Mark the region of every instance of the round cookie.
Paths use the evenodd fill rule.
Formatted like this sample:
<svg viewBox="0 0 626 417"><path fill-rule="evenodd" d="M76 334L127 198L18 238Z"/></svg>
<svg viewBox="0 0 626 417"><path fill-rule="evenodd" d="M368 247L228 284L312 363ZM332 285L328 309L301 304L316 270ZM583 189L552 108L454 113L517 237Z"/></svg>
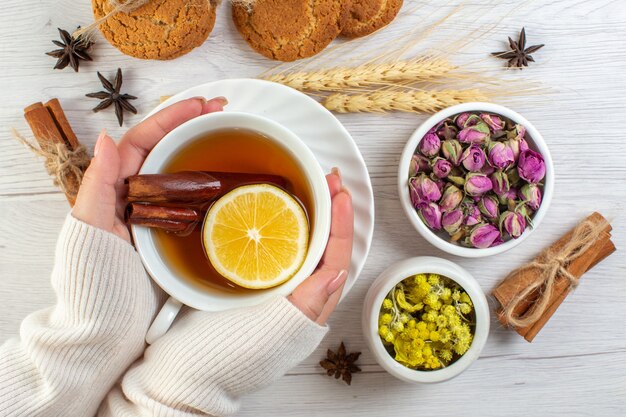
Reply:
<svg viewBox="0 0 626 417"><path fill-rule="evenodd" d="M104 37L115 47L125 54L138 58L147 59L169 60L185 54L201 44L206 40L213 28L215 21L215 0L152 0L145 5L130 13L117 13L100 25L100 30ZM101 18L113 9L108 0L92 0L92 8L96 19Z"/></svg>
<svg viewBox="0 0 626 417"><path fill-rule="evenodd" d="M257 0L253 1L233 1L233 18L235 25L248 44L256 51L269 58L282 61L291 61L315 55L324 49L340 32L339 21L341 10L341 3L337 0Z"/></svg>
<svg viewBox="0 0 626 417"><path fill-rule="evenodd" d="M397 15L403 4L403 0L344 0L344 4L340 20L341 34L348 37L360 37L368 35L389 24Z"/></svg>

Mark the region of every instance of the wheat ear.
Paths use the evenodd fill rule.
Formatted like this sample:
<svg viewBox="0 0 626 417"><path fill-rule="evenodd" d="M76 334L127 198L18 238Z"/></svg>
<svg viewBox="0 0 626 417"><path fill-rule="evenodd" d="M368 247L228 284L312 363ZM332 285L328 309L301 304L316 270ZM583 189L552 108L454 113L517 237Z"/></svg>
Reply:
<svg viewBox="0 0 626 417"><path fill-rule="evenodd" d="M341 113L368 112L387 112L394 111L414 113L433 113L447 107L465 102L476 101L488 101L489 97L482 91L477 89L459 90L447 90L426 91L422 90L398 91L391 90L377 91L359 94L334 93L324 98L322 104L329 110Z"/></svg>
<svg viewBox="0 0 626 417"><path fill-rule="evenodd" d="M311 91L333 91L345 88L356 88L369 87L375 85L386 85L392 83L414 83L433 80L450 75L457 68L444 58L421 57L414 59L401 61L377 63L368 63L353 67L343 66L304 72L285 72L269 75L265 79L286 85L298 90Z"/></svg>

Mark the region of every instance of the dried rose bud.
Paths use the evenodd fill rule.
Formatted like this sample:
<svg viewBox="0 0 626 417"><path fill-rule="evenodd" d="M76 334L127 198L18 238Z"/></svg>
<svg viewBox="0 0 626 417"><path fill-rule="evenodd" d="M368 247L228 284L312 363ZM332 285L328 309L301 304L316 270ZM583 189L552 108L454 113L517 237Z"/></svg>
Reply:
<svg viewBox="0 0 626 417"><path fill-rule="evenodd" d="M512 201L513 206L514 205L518 195L518 189L514 187L510 187L509 190L501 195L498 195L498 199L501 205L510 205Z"/></svg>
<svg viewBox="0 0 626 417"><path fill-rule="evenodd" d="M518 172L520 177L530 183L537 183L543 179L546 173L546 168L544 160L541 154L532 150L528 149L520 153L518 164Z"/></svg>
<svg viewBox="0 0 626 417"><path fill-rule="evenodd" d="M477 248L487 248L499 243L497 239L501 239L501 234L499 230L494 226L490 224L479 224L473 228L470 234L469 239L469 243L473 246Z"/></svg>
<svg viewBox="0 0 626 417"><path fill-rule="evenodd" d="M474 226L482 221L482 217L480 211L476 205L472 203L463 203L463 209L465 217L465 225L470 226Z"/></svg>
<svg viewBox="0 0 626 417"><path fill-rule="evenodd" d="M526 222L524 216L520 213L512 211L505 211L500 217L499 221L500 229L504 229L512 238L517 238L522 235L526 227Z"/></svg>
<svg viewBox="0 0 626 417"><path fill-rule="evenodd" d="M444 156L447 160L451 162L454 166L458 166L461 162L462 155L463 151L462 146L458 140L453 139L443 141L441 149Z"/></svg>
<svg viewBox="0 0 626 417"><path fill-rule="evenodd" d="M509 191L510 187L508 176L502 171L496 171L490 176L493 190L499 197Z"/></svg>
<svg viewBox="0 0 626 417"><path fill-rule="evenodd" d="M505 144L501 142L491 142L489 146L489 163L494 167L500 169L505 169L513 163L515 158L512 149Z"/></svg>
<svg viewBox="0 0 626 417"><path fill-rule="evenodd" d="M433 129L431 129L421 140L418 147L420 152L424 155L428 157L432 157L436 156L439 152L441 145L441 141Z"/></svg>
<svg viewBox="0 0 626 417"><path fill-rule="evenodd" d="M444 230L449 234L452 235L459 231L460 227L463 225L464 217L463 213L460 209L456 209L449 212L443 214L441 222Z"/></svg>
<svg viewBox="0 0 626 417"><path fill-rule="evenodd" d="M466 193L471 196L481 196L487 192L492 190L493 186L491 179L485 175L477 173L469 173L465 179L465 184L464 188Z"/></svg>
<svg viewBox="0 0 626 417"><path fill-rule="evenodd" d="M415 177L419 173L430 173L430 160L424 156L419 154L416 154L412 156L409 167L409 177Z"/></svg>
<svg viewBox="0 0 626 417"><path fill-rule="evenodd" d="M409 181L409 191L411 200L414 207L418 209L433 201L438 201L441 197L441 192L437 184L424 174L419 175L421 176L411 178Z"/></svg>
<svg viewBox="0 0 626 417"><path fill-rule="evenodd" d="M470 145L463 153L461 159L463 165L468 171L473 172L479 172L484 165L486 160L486 156L483 150L479 146L475 145Z"/></svg>
<svg viewBox="0 0 626 417"><path fill-rule="evenodd" d="M463 129L458 133L457 137L461 143L472 143L479 144L483 143L488 140L490 135L490 131L488 125L481 120L481 121L474 125L468 126Z"/></svg>
<svg viewBox="0 0 626 417"><path fill-rule="evenodd" d="M503 129L505 124L503 120L500 116L494 114L482 113L481 115L480 113L480 118L488 125L492 132L494 132L499 131Z"/></svg>
<svg viewBox="0 0 626 417"><path fill-rule="evenodd" d="M519 196L526 204L529 208L535 211L539 209L542 199L542 194L540 189L537 184L525 184L519 191Z"/></svg>
<svg viewBox="0 0 626 417"><path fill-rule="evenodd" d="M526 133L526 129L523 125L519 124L515 124L514 128L509 131L507 135L508 139L514 139L521 140L525 138Z"/></svg>
<svg viewBox="0 0 626 417"><path fill-rule="evenodd" d="M491 219L496 219L499 215L499 201L495 196L491 195L492 196L483 196L480 200L477 205L480 211L486 218Z"/></svg>
<svg viewBox="0 0 626 417"><path fill-rule="evenodd" d="M515 166L513 166L504 172L507 176L509 181L510 186L515 186L519 184L521 180L517 169Z"/></svg>
<svg viewBox="0 0 626 417"><path fill-rule="evenodd" d="M419 209L418 214L422 221L430 228L434 230L440 230L442 227L441 221L442 219L442 213L438 205L433 202L431 202Z"/></svg>
<svg viewBox="0 0 626 417"><path fill-rule="evenodd" d="M462 129L464 128L467 121L471 115L471 113L462 113L458 115L454 118L454 121L458 127L458 128Z"/></svg>
<svg viewBox="0 0 626 417"><path fill-rule="evenodd" d="M436 158L432 166L432 170L435 175L439 178L446 178L450 173L453 167L451 163L447 160L442 158Z"/></svg>
<svg viewBox="0 0 626 417"><path fill-rule="evenodd" d="M437 130L437 134L441 139L450 140L455 138L458 133L458 128L453 124L449 124L451 123L444 122L442 126Z"/></svg>
<svg viewBox="0 0 626 417"><path fill-rule="evenodd" d="M463 193L457 186L450 184L445 188L441 199L439 202L440 207L443 212L448 212L453 210L457 208L463 199Z"/></svg>
<svg viewBox="0 0 626 417"><path fill-rule="evenodd" d="M482 173L488 176L489 176L495 172L495 168L488 164L485 164L481 170L479 171Z"/></svg>

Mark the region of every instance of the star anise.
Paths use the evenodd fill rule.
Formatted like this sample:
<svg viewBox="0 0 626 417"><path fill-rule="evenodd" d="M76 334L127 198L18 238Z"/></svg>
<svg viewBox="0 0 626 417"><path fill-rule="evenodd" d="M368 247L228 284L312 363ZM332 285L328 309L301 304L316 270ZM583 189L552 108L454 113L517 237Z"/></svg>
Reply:
<svg viewBox="0 0 626 417"><path fill-rule="evenodd" d="M58 59L54 69L63 69L70 65L78 73L80 60L91 61L93 60L87 52L94 43L81 37L75 38L66 31L59 28L58 29L62 41L53 40L52 42L61 49L54 50L46 53L48 55Z"/></svg>
<svg viewBox="0 0 626 417"><path fill-rule="evenodd" d="M526 39L525 28L522 28L517 42L509 37L509 43L511 51L493 52L492 55L500 58L509 60L508 67L513 67L522 69L523 65L527 67L529 62L535 62L533 57L530 54L535 52L544 46L543 44L526 47Z"/></svg>
<svg viewBox="0 0 626 417"><path fill-rule="evenodd" d="M102 84L106 91L102 91L93 93L86 94L86 97L102 99L101 103L96 106L92 111L97 112L107 108L113 104L115 108L115 112L120 126L123 124L124 110L137 114L137 109L129 103L129 100L137 99L137 97L127 94L121 94L120 91L123 79L121 69L118 67L116 76L113 83L108 80L98 72L97 74Z"/></svg>
<svg viewBox="0 0 626 417"><path fill-rule="evenodd" d="M352 375L354 373L361 372L361 369L355 364L362 352L355 352L347 354L343 341L336 353L329 349L327 352L327 358L321 361L320 364L327 372L327 376L333 376L337 379L341 378L349 385L351 385Z"/></svg>

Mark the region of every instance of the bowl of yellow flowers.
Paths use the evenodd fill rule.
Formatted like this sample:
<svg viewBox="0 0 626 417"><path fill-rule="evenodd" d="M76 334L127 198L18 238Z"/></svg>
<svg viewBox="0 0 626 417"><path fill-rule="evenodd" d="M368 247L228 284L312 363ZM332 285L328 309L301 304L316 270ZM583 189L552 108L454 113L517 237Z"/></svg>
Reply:
<svg viewBox="0 0 626 417"><path fill-rule="evenodd" d="M415 257L396 263L383 272L372 285L365 298L362 323L366 340L378 363L388 372L398 378L407 382L426 383L442 382L458 375L470 366L479 356L486 342L489 331L490 315L487 300L477 281L464 269L452 262L437 257Z"/></svg>

